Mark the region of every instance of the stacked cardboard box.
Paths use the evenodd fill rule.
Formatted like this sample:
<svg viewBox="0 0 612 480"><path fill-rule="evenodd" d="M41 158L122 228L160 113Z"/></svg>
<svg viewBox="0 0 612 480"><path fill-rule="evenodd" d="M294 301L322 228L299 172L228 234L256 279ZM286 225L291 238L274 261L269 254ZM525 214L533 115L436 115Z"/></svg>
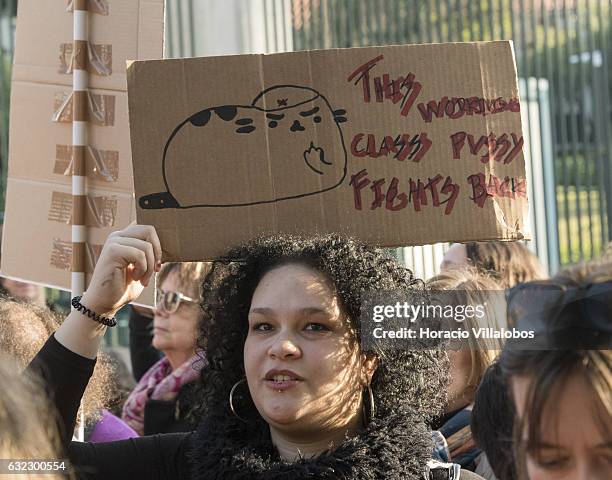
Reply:
<svg viewBox="0 0 612 480"><path fill-rule="evenodd" d="M72 200L71 196L73 23L72 2L56 0L20 0L18 8L15 57L12 82L7 203L3 233L1 270L3 275L68 290L70 289ZM86 218L88 227L87 248L87 269L90 273L109 232L123 228L135 219L126 86L126 60L162 58L163 51L163 0L89 1L89 44L87 50L89 77L88 147L87 156L88 197Z"/></svg>

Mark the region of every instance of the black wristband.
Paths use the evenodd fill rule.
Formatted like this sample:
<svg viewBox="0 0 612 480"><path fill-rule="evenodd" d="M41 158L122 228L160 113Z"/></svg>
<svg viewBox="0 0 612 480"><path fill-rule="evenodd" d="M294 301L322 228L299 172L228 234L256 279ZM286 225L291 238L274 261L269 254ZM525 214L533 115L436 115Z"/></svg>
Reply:
<svg viewBox="0 0 612 480"><path fill-rule="evenodd" d="M116 317L109 318L101 315L91 310L80 303L82 296L76 296L71 300L72 307L93 320L109 327L113 327L117 325Z"/></svg>

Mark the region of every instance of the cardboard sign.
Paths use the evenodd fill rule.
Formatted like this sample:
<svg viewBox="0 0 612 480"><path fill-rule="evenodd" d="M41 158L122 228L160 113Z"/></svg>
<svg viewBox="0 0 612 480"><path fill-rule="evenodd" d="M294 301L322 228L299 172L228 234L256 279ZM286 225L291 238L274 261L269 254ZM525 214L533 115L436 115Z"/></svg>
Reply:
<svg viewBox="0 0 612 480"><path fill-rule="evenodd" d="M86 152L88 187L86 221L88 228L85 270L91 273L106 238L111 231L123 228L135 219L132 172L127 109L126 59L161 58L163 51L163 0L131 0L89 2L89 41L86 51L74 56L72 2L67 0L20 0L18 7L15 56L12 81L8 185L1 261L2 275L70 291L72 253L71 232L72 202L72 68L79 59L87 63L89 74L88 148ZM141 301L151 304L154 296L150 293L141 297Z"/></svg>
<svg viewBox="0 0 612 480"><path fill-rule="evenodd" d="M515 65L511 42L391 46L291 53L134 62L128 68L129 109L138 222L156 226L167 260L197 260L214 258L231 246L257 235L278 232L342 232L381 246L419 245L433 242L525 238L524 217L527 211L523 142Z"/></svg>

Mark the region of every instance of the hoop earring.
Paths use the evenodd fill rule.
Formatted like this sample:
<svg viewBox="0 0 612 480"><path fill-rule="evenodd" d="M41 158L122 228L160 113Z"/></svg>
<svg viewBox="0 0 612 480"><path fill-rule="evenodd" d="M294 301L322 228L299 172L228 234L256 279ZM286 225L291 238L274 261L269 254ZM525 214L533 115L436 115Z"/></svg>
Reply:
<svg viewBox="0 0 612 480"><path fill-rule="evenodd" d="M236 418L245 423L247 423L247 421L245 420L237 414L235 409L233 405L233 396L236 389L242 382L246 382L246 377L244 377L233 385L230 391L229 398L229 404L231 411Z"/></svg>
<svg viewBox="0 0 612 480"><path fill-rule="evenodd" d="M375 416L376 412L376 409L374 397L372 389L370 385L367 385L368 398L369 408L369 417L366 413L365 408L365 402L362 401L362 412L364 419L364 423L369 424Z"/></svg>

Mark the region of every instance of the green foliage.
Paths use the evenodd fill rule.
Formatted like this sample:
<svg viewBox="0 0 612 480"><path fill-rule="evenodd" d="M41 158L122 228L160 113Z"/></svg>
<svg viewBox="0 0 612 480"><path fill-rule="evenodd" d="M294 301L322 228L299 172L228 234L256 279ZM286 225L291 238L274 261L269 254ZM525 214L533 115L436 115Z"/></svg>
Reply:
<svg viewBox="0 0 612 480"><path fill-rule="evenodd" d="M0 50L0 176L0 212L4 211L7 169L8 163L9 113L10 83L11 61L11 57Z"/></svg>
<svg viewBox="0 0 612 480"><path fill-rule="evenodd" d="M15 16L16 14L17 4L17 0L0 0L0 14L8 16Z"/></svg>
<svg viewBox="0 0 612 480"><path fill-rule="evenodd" d="M563 265L574 263L584 259L594 258L602 253L606 243L602 241L607 225L606 218L602 218L600 214L600 202L606 201L597 189L576 188L570 187L557 187L558 228L560 249L560 260ZM590 211L590 215L585 214Z"/></svg>
<svg viewBox="0 0 612 480"><path fill-rule="evenodd" d="M573 154L563 155L559 155L555 157L555 177L557 185L580 186L592 188L598 186L603 174L600 170L606 158L600 159L599 167L593 151L583 153L579 152L574 156Z"/></svg>

